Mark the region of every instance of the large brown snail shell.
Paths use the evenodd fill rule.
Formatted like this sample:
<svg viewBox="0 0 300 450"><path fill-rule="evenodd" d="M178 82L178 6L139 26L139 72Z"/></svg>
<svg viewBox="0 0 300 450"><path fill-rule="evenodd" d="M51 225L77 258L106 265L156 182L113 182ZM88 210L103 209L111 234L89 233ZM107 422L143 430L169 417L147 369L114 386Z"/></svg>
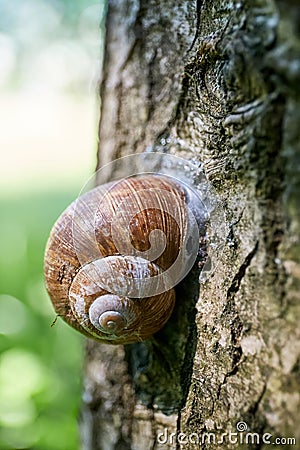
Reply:
<svg viewBox="0 0 300 450"><path fill-rule="evenodd" d="M200 244L197 240L197 223L187 207L189 195L187 189L168 177L157 175L142 175L103 185L88 192L71 204L59 218L52 229L47 245L45 256L45 277L47 289L57 314L69 324L87 336L95 338L107 343L124 344L146 339L164 326L172 312L175 300L175 292L173 288L185 275L195 260L194 254Z"/></svg>

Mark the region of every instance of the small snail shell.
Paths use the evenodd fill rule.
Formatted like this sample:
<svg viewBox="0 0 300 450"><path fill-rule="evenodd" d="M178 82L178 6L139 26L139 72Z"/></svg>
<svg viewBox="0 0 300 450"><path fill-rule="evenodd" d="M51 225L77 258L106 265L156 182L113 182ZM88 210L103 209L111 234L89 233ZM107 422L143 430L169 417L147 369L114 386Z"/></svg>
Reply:
<svg viewBox="0 0 300 450"><path fill-rule="evenodd" d="M71 204L55 223L49 238L45 255L45 276L47 289L56 311L66 322L87 336L99 339L103 342L117 344L130 343L146 339L164 326L172 312L175 300L174 286L185 276L195 261L199 245L199 234L197 221L187 205L191 202L192 196L188 189L170 178L158 175L143 175L100 186L88 192Z"/></svg>

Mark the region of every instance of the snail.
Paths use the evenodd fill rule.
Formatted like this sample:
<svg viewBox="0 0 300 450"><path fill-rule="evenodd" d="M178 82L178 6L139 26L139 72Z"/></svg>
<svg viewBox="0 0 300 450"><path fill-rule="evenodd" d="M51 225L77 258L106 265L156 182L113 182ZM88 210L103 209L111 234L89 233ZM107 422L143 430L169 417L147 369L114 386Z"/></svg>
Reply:
<svg viewBox="0 0 300 450"><path fill-rule="evenodd" d="M51 232L46 247L44 268L46 287L56 312L60 316L70 325L85 335L105 343L124 344L145 340L161 329L165 325L173 310L175 302L175 293L174 286L185 277L195 262L199 246L199 225L203 236L205 217L202 206L191 189L170 177L152 174L144 174L105 184L97 187L86 193L73 202L58 219Z"/></svg>

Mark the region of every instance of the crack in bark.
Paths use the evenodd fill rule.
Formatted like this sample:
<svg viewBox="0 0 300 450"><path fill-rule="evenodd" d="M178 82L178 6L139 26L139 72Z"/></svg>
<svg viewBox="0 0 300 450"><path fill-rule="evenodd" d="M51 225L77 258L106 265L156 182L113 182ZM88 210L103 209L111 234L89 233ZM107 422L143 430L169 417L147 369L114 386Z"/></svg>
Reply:
<svg viewBox="0 0 300 450"><path fill-rule="evenodd" d="M258 398L254 404L249 408L248 413L251 416L249 417L254 416L257 412L262 399L266 391L267 387L267 383L264 383L263 388Z"/></svg>
<svg viewBox="0 0 300 450"><path fill-rule="evenodd" d="M236 307L234 298L236 293L238 292L242 281L245 276L246 270L250 265L253 258L257 251L259 242L257 241L253 249L248 254L245 258L227 291L227 300L221 316L223 320L225 317L229 322L231 337L231 346L230 353L232 360L232 365L231 369L225 376L224 383L227 377L236 374L238 366L241 360L242 356L242 347L238 344L238 340L241 335L243 328L243 322L240 318Z"/></svg>
<svg viewBox="0 0 300 450"><path fill-rule="evenodd" d="M148 77L147 81L148 81L147 85L148 89L147 95L148 109L147 122L146 120L145 127L147 123L149 121L150 121L155 110L155 104L156 104L153 100L153 89L155 86L155 77L153 71L154 73L155 62L157 55L157 49L154 49L152 58L151 59L148 64Z"/></svg>
<svg viewBox="0 0 300 450"><path fill-rule="evenodd" d="M201 32L201 12L203 1L204 0L196 0L196 16L197 14L196 30L195 35L192 43L188 51L189 52L192 50Z"/></svg>
<svg viewBox="0 0 300 450"><path fill-rule="evenodd" d="M254 247L245 258L243 263L240 266L240 267L231 284L227 291L227 300L228 300L234 296L238 291L240 287L240 285L245 275L247 269L250 265L253 258L257 251L259 243L257 240ZM224 313L226 309L226 305L224 311Z"/></svg>

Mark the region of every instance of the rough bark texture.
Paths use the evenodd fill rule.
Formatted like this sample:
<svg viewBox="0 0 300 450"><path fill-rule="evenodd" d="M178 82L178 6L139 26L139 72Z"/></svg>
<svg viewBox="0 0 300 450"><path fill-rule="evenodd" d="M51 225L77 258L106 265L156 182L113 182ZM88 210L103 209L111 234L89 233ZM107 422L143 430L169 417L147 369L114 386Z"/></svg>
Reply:
<svg viewBox="0 0 300 450"><path fill-rule="evenodd" d="M168 325L148 342L124 347L109 347L89 341L87 345L84 403L81 422L84 450L135 449L193 449L268 448L267 444L250 437L246 443L246 432L238 433L239 445L227 436L220 441L223 432L236 431L237 422L245 421L251 433L272 433L271 443L278 437L296 437L298 442L283 448L295 448L300 445L299 428L299 355L300 243L299 239L300 209L299 169L300 165L300 7L298 1L244 0L187 1L111 0L108 8L103 76L101 88L101 107L99 165L128 154L148 150L166 152L201 162L215 197L222 206L225 226L224 246L211 277L199 285L197 267L177 289L177 307ZM212 219L210 224L212 236L220 222ZM108 172L100 181L105 182L111 176ZM159 433L167 435L167 444ZM214 434L208 442L207 432ZM118 167L121 176L124 167Z"/></svg>

